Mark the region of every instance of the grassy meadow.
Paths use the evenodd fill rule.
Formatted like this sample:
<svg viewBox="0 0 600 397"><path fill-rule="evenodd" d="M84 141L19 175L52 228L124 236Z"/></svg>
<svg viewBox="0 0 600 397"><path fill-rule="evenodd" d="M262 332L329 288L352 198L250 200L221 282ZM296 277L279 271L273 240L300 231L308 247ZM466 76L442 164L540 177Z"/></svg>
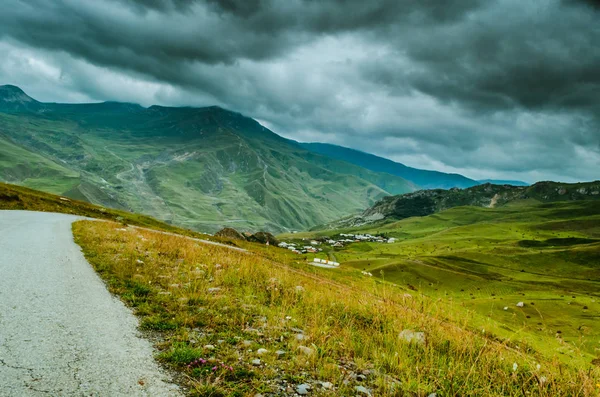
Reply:
<svg viewBox="0 0 600 397"><path fill-rule="evenodd" d="M522 202L494 209L470 207L455 208L428 217L412 218L385 225L365 226L354 231L364 233L381 234L399 239L393 244L367 243L353 243L338 249L326 249L325 254L337 258L344 267L370 272L375 278L407 288L434 300L438 300L475 314L469 325L507 340L524 341L533 349L547 356L586 367L600 356L600 203L589 201L540 204L533 202ZM288 235L281 238L333 235L340 231L322 231L298 235Z"/></svg>
<svg viewBox="0 0 600 397"><path fill-rule="evenodd" d="M113 292L121 297L141 318L141 328L152 335L160 352L157 358L178 375L190 396L292 396L303 387L312 395L428 396L432 393L442 396L484 395L489 396L594 396L599 394L600 371L596 367L567 363L539 352L518 341L503 340L490 332L482 332L472 326L477 316L459 304L434 298L373 278L365 278L356 270L362 257L338 270L317 269L284 250L262 247L260 252L244 252L208 245L186 238L104 222L81 221L74 224L74 234L85 255ZM351 254L339 252L340 257Z"/></svg>

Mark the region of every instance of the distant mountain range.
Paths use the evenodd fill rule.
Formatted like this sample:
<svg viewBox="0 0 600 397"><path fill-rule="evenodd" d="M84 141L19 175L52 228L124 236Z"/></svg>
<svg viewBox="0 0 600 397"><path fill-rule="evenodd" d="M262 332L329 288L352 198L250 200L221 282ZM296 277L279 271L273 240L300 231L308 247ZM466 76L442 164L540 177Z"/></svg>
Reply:
<svg viewBox="0 0 600 397"><path fill-rule="evenodd" d="M464 189L453 188L448 190L437 189L423 190L411 193L385 197L359 215L344 218L320 228L335 229L359 226L374 223L388 223L412 217L417 217L431 215L454 207L469 206L493 208L523 202L536 202L540 203L551 202L585 200L600 200L600 181L570 184L555 182L539 182L530 186L521 186L501 185L488 183Z"/></svg>
<svg viewBox="0 0 600 397"><path fill-rule="evenodd" d="M368 169L377 172L382 172L402 177L425 189L433 189L437 188L448 189L455 187L462 188L466 188L486 183L499 184L508 184L518 186L527 186L527 183L520 181L512 181L494 180L488 179L479 181L471 179L459 174L447 173L413 168L391 160L357 150L335 145L322 143L297 143L307 150L351 163Z"/></svg>
<svg viewBox="0 0 600 397"><path fill-rule="evenodd" d="M366 208L382 197L417 190L416 185L398 176L376 172L342 161L311 152L278 136L252 119L218 107L196 108L143 107L134 104L110 102L90 104L54 104L37 102L15 86L1 86L0 91L0 180L85 200L97 204L146 214L177 225L205 231L215 231L224 226L253 231L264 230L277 232L292 229L303 229Z"/></svg>
<svg viewBox="0 0 600 397"><path fill-rule="evenodd" d="M516 180L501 180L485 179L476 181L480 184L486 184L488 183L498 185L502 185L523 186L529 186L529 184L525 182Z"/></svg>
<svg viewBox="0 0 600 397"><path fill-rule="evenodd" d="M383 197L416 191L422 187L448 188L473 186L479 183L460 175L414 169L383 158L338 146L322 144L304 144L284 139L248 117L217 107L198 108L153 106L146 108L136 104L112 102L85 104L42 103L30 97L16 86L0 86L0 181L18 184L91 202L95 204L146 214L176 225L209 232L228 226L244 231L263 230L277 232L306 229L367 208Z"/></svg>

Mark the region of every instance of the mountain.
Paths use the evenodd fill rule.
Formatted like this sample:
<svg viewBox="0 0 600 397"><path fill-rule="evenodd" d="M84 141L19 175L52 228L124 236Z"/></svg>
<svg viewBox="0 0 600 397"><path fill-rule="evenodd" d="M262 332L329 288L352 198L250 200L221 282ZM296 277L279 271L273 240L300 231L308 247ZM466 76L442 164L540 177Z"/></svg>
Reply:
<svg viewBox="0 0 600 397"><path fill-rule="evenodd" d="M516 180L500 180L487 179L483 180L476 181L480 184L484 184L488 183L498 185L502 185L523 186L529 186L529 184L525 182Z"/></svg>
<svg viewBox="0 0 600 397"><path fill-rule="evenodd" d="M39 103L14 86L1 86L0 94L0 181L19 184L106 206L149 215L173 224L199 230L213 232L227 226L249 231L264 230L278 232L293 229L304 229L368 207L384 196L415 191L415 185L398 176L369 170L360 166L312 152L279 136L249 117L217 107L196 108L144 107L135 104L112 102L85 104L65 104Z"/></svg>
<svg viewBox="0 0 600 397"><path fill-rule="evenodd" d="M39 111L41 107L41 103L28 96L18 87L11 85L0 86L0 112L9 112L32 111Z"/></svg>
<svg viewBox="0 0 600 397"><path fill-rule="evenodd" d="M421 190L416 192L394 196L385 197L359 215L342 219L326 226L329 228L338 228L358 226L377 222L384 223L392 222L411 217L419 217L434 214L455 207L468 206L494 208L523 201L544 203L551 202L586 200L600 200L600 180L595 182L570 184L555 182L539 182L530 186L519 186L487 184L480 185L465 189L454 188L449 190L436 189L430 190Z"/></svg>
<svg viewBox="0 0 600 397"><path fill-rule="evenodd" d="M354 164L376 172L383 172L401 177L412 182L420 187L428 189L437 188L447 189L455 187L466 188L480 184L479 182L468 178L458 174L452 174L435 171L423 170L410 167L379 156L340 146L322 143L297 143L302 147L312 152L317 153Z"/></svg>

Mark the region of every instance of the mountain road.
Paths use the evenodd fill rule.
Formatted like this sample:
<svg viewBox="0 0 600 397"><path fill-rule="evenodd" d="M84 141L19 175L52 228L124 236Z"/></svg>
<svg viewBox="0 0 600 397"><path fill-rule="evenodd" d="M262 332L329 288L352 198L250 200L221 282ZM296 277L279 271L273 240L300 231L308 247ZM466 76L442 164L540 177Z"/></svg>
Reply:
<svg viewBox="0 0 600 397"><path fill-rule="evenodd" d="M71 223L81 217L60 214L22 211L0 211L0 396L181 396L181 390L171 383L168 376L153 359L154 352L150 342L138 335L136 317L122 302L110 294L101 280L87 262L72 237Z"/></svg>

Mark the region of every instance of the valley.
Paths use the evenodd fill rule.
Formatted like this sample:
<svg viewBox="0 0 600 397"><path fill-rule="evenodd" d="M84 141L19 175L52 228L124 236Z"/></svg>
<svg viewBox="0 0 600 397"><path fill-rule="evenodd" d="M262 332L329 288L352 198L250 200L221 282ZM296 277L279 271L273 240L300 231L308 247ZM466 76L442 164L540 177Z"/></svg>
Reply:
<svg viewBox="0 0 600 397"><path fill-rule="evenodd" d="M396 239L394 243L362 242L345 243L341 248L322 243L323 252L316 256L334 255L345 267L354 268L357 273L366 272L383 282L400 286L417 294L452 305L453 310L464 310L477 314L469 326L482 332L491 333L506 340L525 342L531 349L569 361L590 362L600 355L600 266L600 202L583 201L543 203L528 201L519 201L497 208L457 207L432 215L338 230L327 230L278 236L283 240L300 238L326 240L343 234L368 233Z"/></svg>
<svg viewBox="0 0 600 397"><path fill-rule="evenodd" d="M142 332L151 332L160 363L182 377L178 382L189 396L266 394L290 396L309 390L314 395L347 395L359 391L366 395L473 395L594 396L600 376L598 364L600 337L597 327L600 310L597 266L600 241L600 202L595 200L550 203L516 202L496 208L458 207L427 216L350 229L281 234L280 239L304 245L314 238L322 252L299 255L289 250L248 241L201 235L145 217L0 183L0 209L23 209L70 213L108 220L103 222L84 221L73 224L75 241L81 246L86 257L107 284L140 318ZM342 262L339 267L321 268L309 265L314 256ZM332 247L328 240L351 240L355 234L370 235L369 241L347 242L341 247Z"/></svg>

